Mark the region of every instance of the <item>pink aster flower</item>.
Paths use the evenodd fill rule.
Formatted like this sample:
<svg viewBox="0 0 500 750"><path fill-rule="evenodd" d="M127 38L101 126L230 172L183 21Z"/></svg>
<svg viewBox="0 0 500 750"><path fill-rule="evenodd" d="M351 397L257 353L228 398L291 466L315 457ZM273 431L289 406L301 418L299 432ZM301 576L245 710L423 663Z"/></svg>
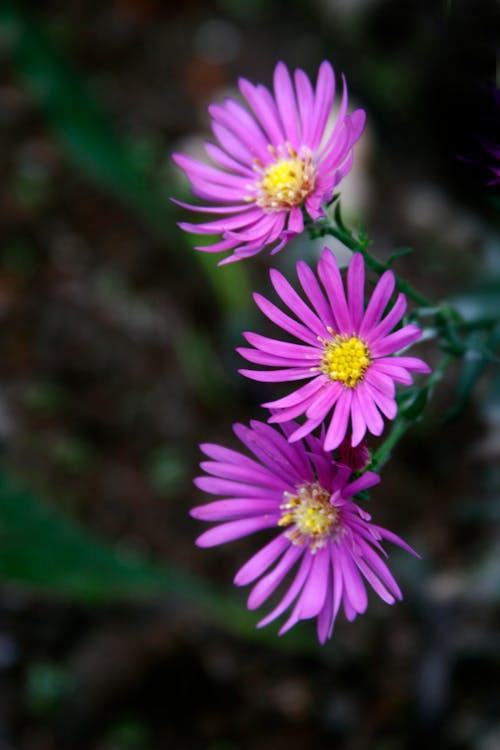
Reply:
<svg viewBox="0 0 500 750"><path fill-rule="evenodd" d="M317 618L318 640L323 643L330 638L341 603L347 619L351 621L367 609L366 582L389 605L402 598L401 591L383 559L388 556L380 543L386 540L417 555L404 541L390 531L371 523L371 517L352 500L356 494L378 483L380 478L370 471L353 480L350 468L333 461L318 438L309 436L306 446L301 440L291 445L282 434L267 424L255 421L248 428L240 424L234 426L235 434L256 458L213 444L202 445L201 450L211 460L200 463L206 474L194 481L201 490L222 498L193 509L190 514L197 519L216 523L196 540L199 547L209 547L225 543L265 529L274 529L275 535L237 571L234 581L238 585L254 584L248 599L248 609L259 608L273 593L278 603L259 623L258 627L264 626L291 609L288 618L279 631L281 635L302 619ZM283 425L285 435L297 425Z"/></svg>
<svg viewBox="0 0 500 750"><path fill-rule="evenodd" d="M173 159L186 173L192 184L192 191L198 197L209 202L210 206L195 206L174 201L189 209L218 215L217 219L199 224L183 223L179 225L183 230L203 235L222 235L222 239L213 244L195 248L209 252L233 251L222 263L232 262L256 254L266 245L273 246L272 254L278 252L290 238L303 231L303 206L314 221L323 213L322 204L332 198L334 189L351 168L353 157L353 147L364 128L365 112L359 109L347 116L347 88L343 77L343 92L339 111L332 126L330 120L335 91L335 77L329 62L321 63L315 90L306 74L300 69L295 71L293 83L285 63L279 62L274 73L274 95L263 85L255 85L244 79L239 79L239 87L249 109L232 99L209 107L216 144L207 142L206 150L216 166L210 166L183 154L174 154Z"/></svg>
<svg viewBox="0 0 500 750"><path fill-rule="evenodd" d="M297 273L308 304L297 293L279 271L271 269L271 278L275 291L295 317L291 317L259 294L253 295L257 305L268 318L301 343L278 340L247 332L244 336L254 348L239 348L239 353L250 362L272 368L268 370L239 370L244 375L258 381L277 382L304 380L309 381L283 398L264 404L274 412L268 422L284 422L304 414L307 420L290 435L291 442L308 434L321 424L333 410L325 438L325 450L337 448L348 432L349 420L352 427L351 446L358 446L367 431L380 436L384 425L382 414L389 419L396 417L395 383L412 384L411 371L427 373L430 369L421 359L404 356L394 356L396 352L418 340L422 333L416 325L405 325L395 331L406 309L405 294L399 294L389 312L385 313L395 287L394 273L386 271L379 280L365 311L364 300L364 263L361 253L353 256L347 274L347 299L338 266L333 254L325 247L317 267L323 290L310 267L303 260L297 263Z"/></svg>

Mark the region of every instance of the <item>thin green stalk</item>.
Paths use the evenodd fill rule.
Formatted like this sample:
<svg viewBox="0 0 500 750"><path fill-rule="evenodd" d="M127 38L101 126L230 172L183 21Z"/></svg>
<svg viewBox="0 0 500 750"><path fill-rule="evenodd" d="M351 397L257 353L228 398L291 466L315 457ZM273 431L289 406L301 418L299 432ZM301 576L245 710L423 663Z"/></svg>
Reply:
<svg viewBox="0 0 500 750"><path fill-rule="evenodd" d="M360 252L363 256L367 266L380 275L390 269L390 264L383 263L379 261L369 253L367 249L369 242L365 235L357 239L352 232L343 226L339 226L328 218L323 218L310 228L311 235L316 237L329 235L334 237L340 241L349 249L354 252ZM395 273L396 288L400 291L404 293L421 307L427 308L436 306L431 301L414 289L412 285L402 279Z"/></svg>
<svg viewBox="0 0 500 750"><path fill-rule="evenodd" d="M420 404L420 409L423 409L427 400L432 394L437 384L443 377L446 371L456 356L447 352L429 377L425 386L419 389L408 410L403 410L396 418L393 424L391 431L388 436L382 443L374 454L370 463L367 468L374 471L380 471L390 458L392 451L401 438L414 421L417 415L409 415L409 412L419 400L419 396L424 396Z"/></svg>
<svg viewBox="0 0 500 750"><path fill-rule="evenodd" d="M367 469L379 472L387 462L392 454L392 450L402 437L410 426L411 422L403 416L397 417L388 436L373 455Z"/></svg>

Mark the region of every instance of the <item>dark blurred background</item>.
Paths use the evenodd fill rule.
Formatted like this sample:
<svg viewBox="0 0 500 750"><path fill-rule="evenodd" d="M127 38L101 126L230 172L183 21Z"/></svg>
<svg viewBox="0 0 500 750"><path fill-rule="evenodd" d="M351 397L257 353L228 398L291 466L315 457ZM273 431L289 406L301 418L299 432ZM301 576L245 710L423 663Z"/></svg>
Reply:
<svg viewBox="0 0 500 750"><path fill-rule="evenodd" d="M238 75L269 84L279 58L313 76L324 58L347 75L351 107L367 109L367 131L356 148L356 166L342 188L346 220L364 225L381 260L402 244L415 248L394 266L428 297L453 300L465 315L498 314L500 297L499 192L488 181L482 137L500 142L500 121L490 93L498 74L499 10L495 0L273 0L225 0L177 3L146 0L39 2L0 2L0 321L0 444L2 456L0 530L0 750L296 750L332 747L341 750L420 748L495 750L500 747L500 498L500 380L480 354L455 365L433 396L432 404L398 447L369 503L376 520L410 541L423 555L419 562L394 553L391 567L405 592L405 601L391 609L372 597L367 614L350 625L340 617L331 643L320 649L311 623L302 623L283 639L253 630L259 614L245 615L245 591L232 591L232 574L255 548L255 538L203 552L192 545L199 528L187 511L204 500L192 485L202 440L235 445L230 424L260 415L267 389L236 375L241 330L265 324L252 307L251 289L269 292L267 253L245 264L216 269L214 259L195 252L175 222L183 218L168 197L188 198L188 184L169 162L172 149L198 154L208 131L207 103L233 93ZM313 257L320 247L297 241L272 261L291 274L296 257ZM418 352L435 365L441 355L430 340Z"/></svg>

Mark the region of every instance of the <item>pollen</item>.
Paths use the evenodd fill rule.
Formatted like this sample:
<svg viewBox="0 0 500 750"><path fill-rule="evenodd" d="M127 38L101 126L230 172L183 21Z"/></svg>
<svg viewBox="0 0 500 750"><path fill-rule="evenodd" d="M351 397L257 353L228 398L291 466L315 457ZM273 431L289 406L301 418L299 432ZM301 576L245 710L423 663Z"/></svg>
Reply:
<svg viewBox="0 0 500 750"><path fill-rule="evenodd" d="M331 340L322 340L324 345L324 352L320 369L326 375L333 381L339 381L349 388L354 388L363 378L365 373L371 362L369 350L364 341L356 336L349 337L345 335L335 334ZM327 329L332 333L331 329Z"/></svg>
<svg viewBox="0 0 500 750"><path fill-rule="evenodd" d="M331 535L339 530L339 510L330 503L331 495L316 482L298 487L295 494L284 492L284 503L280 507L284 513L278 522L278 526L285 527L290 527L286 535L292 543L301 546L308 544L312 553L324 546Z"/></svg>
<svg viewBox="0 0 500 750"><path fill-rule="evenodd" d="M312 161L312 152L304 147L298 153L288 143L285 147L281 147L278 151L270 145L269 149L275 160L264 167L256 162L253 166L260 176L255 187L256 195L249 200L255 200L258 205L269 212L287 209L301 205L314 188L316 181L316 171Z"/></svg>

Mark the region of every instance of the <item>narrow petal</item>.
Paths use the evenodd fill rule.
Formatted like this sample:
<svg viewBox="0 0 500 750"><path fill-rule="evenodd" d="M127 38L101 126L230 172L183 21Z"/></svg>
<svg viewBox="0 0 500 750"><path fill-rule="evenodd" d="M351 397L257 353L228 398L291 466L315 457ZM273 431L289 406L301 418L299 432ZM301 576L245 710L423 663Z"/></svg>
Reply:
<svg viewBox="0 0 500 750"><path fill-rule="evenodd" d="M397 413L397 403L394 397L382 392L377 388L372 386L367 382L365 386L372 397L379 410L383 413L386 418L391 420L394 419Z"/></svg>
<svg viewBox="0 0 500 750"><path fill-rule="evenodd" d="M278 144L284 142L285 138L279 120L279 116L275 104L269 91L263 86L254 87L251 83L244 79L239 79L239 88L253 110L263 129L266 133L271 144Z"/></svg>
<svg viewBox="0 0 500 750"><path fill-rule="evenodd" d="M361 406L360 407L358 392L354 390L352 399L351 410L352 434L351 445L354 447L358 446L364 438L366 431L366 422L364 418Z"/></svg>
<svg viewBox="0 0 500 750"><path fill-rule="evenodd" d="M390 397L394 397L395 393L395 388L393 379L379 369L377 361L375 361L368 369L364 376L364 381L383 393Z"/></svg>
<svg viewBox="0 0 500 750"><path fill-rule="evenodd" d="M275 68L274 77L274 93L282 124L286 137L294 149L298 149L300 142L300 136L298 126L298 117L294 91L288 70L283 62L279 62Z"/></svg>
<svg viewBox="0 0 500 750"><path fill-rule="evenodd" d="M299 569L294 579L286 593L275 609L260 621L257 626L259 628L263 627L278 617L291 605L298 595L309 573L312 562L312 556L308 554L303 554ZM303 553L302 549L297 547L298 551Z"/></svg>
<svg viewBox="0 0 500 750"><path fill-rule="evenodd" d="M413 378L404 368L395 366L391 364L381 364L382 360L378 358L377 363L377 369L388 376L397 383L400 383L406 385L411 385L413 382Z"/></svg>
<svg viewBox="0 0 500 750"><path fill-rule="evenodd" d="M359 543L363 556L374 572L388 590L396 599L401 600L402 598L402 593L396 581L385 563L368 543L360 538Z"/></svg>
<svg viewBox="0 0 500 750"><path fill-rule="evenodd" d="M311 419L319 418L323 419L333 407L342 394L344 390L343 386L337 382L335 383L326 383L321 392L315 396L314 400L307 410L306 416Z"/></svg>
<svg viewBox="0 0 500 750"><path fill-rule="evenodd" d="M272 448L274 461L278 461L287 469L289 482L296 485L298 480L304 480L310 481L313 479L311 467L308 459L306 451L303 445L292 446L289 442L283 435L269 425L265 423L252 420L250 424L255 432L259 435L260 440L266 439L265 445L271 444ZM287 427L293 430L294 426L291 422Z"/></svg>
<svg viewBox="0 0 500 750"><path fill-rule="evenodd" d="M291 420L293 420L305 413L311 405L314 399L314 395L295 406L279 410L272 414L268 421L271 424L275 423L281 425L286 424ZM290 434L289 439L293 442L298 439L297 437L293 438L291 437L298 431L296 430ZM317 417L314 421L318 424L322 421L322 417ZM307 430L302 436L307 435L310 430Z"/></svg>
<svg viewBox="0 0 500 750"><path fill-rule="evenodd" d="M413 357L401 357L397 356L386 360L378 360L388 364L393 365L417 372L424 373L429 373L431 369L423 360Z"/></svg>
<svg viewBox="0 0 500 750"><path fill-rule="evenodd" d="M208 109L210 114L214 121L231 133L255 157L263 161L268 157L267 143L262 133L250 116L240 107L234 102L232 106L226 106L215 104L210 105ZM246 118L241 113L245 112Z"/></svg>
<svg viewBox="0 0 500 750"><path fill-rule="evenodd" d="M333 597L333 589L331 567L330 563L327 570L327 576L328 580L325 581L326 597L322 609L318 616L317 627L318 640L322 646L331 635L333 628L333 611L332 607Z"/></svg>
<svg viewBox="0 0 500 750"><path fill-rule="evenodd" d="M311 570L297 603L295 615L299 619L308 619L317 615L320 611L324 603L326 595L326 589L328 582L328 573L329 559L328 550L323 547L317 551L314 557Z"/></svg>
<svg viewBox="0 0 500 750"><path fill-rule="evenodd" d="M416 325L407 325L386 337L376 344L372 349L374 356L381 357L391 354L404 348L410 344L414 343L419 340L422 334L421 330Z"/></svg>
<svg viewBox="0 0 500 750"><path fill-rule="evenodd" d="M290 210L287 231L294 234L301 234L304 228L304 222L302 210L299 206L295 206Z"/></svg>
<svg viewBox="0 0 500 750"><path fill-rule="evenodd" d="M394 604L395 598L387 589L380 580L362 558L356 555L355 562L361 572L373 589L383 601L390 605Z"/></svg>
<svg viewBox="0 0 500 750"><path fill-rule="evenodd" d="M230 206L225 205L223 206L213 206L209 207L205 206L190 204L173 198L169 199L176 205L194 212L205 213L223 214L242 213L253 208L253 205L249 203L246 204L242 203L238 205Z"/></svg>
<svg viewBox="0 0 500 750"><path fill-rule="evenodd" d="M190 510L190 515L196 519L210 522L235 520L245 518L261 515L265 513L276 512L279 507L277 500L266 500L251 498L230 498L217 501L196 507Z"/></svg>
<svg viewBox="0 0 500 750"><path fill-rule="evenodd" d="M338 399L330 424L325 437L325 450L333 450L339 446L345 436L349 419L351 406L352 394L351 389L343 389L343 391Z"/></svg>
<svg viewBox="0 0 500 750"><path fill-rule="evenodd" d="M359 330L363 316L364 306L364 282L365 278L364 267L364 262L361 253L355 253L350 263L347 276L348 300L349 309L353 325L355 331Z"/></svg>
<svg viewBox="0 0 500 750"><path fill-rule="evenodd" d="M335 91L335 79L332 67L326 60L321 65L319 70L315 94L313 118L313 131L311 135L311 150L316 150L322 141L328 117L332 107Z"/></svg>
<svg viewBox="0 0 500 750"><path fill-rule="evenodd" d="M213 133L225 151L234 158L250 168L252 168L254 161L254 154L252 150L249 150L233 132L215 121L212 121L211 126Z"/></svg>
<svg viewBox="0 0 500 750"><path fill-rule="evenodd" d="M370 331L368 339L369 342L376 341L385 336L397 325L403 316L406 310L407 304L405 295L401 293L398 296L393 306L388 314Z"/></svg>
<svg viewBox="0 0 500 750"><path fill-rule="evenodd" d="M306 366L312 362L310 360L289 358L278 356L257 350L243 347L238 347L236 350L241 356L249 362L262 365L279 367Z"/></svg>
<svg viewBox="0 0 500 750"><path fill-rule="evenodd" d="M261 295L256 293L253 298L261 311L274 323L302 341L312 345L317 346L317 338L310 330L287 315Z"/></svg>
<svg viewBox="0 0 500 750"><path fill-rule="evenodd" d="M298 261L297 266L297 271L298 277L304 291L308 298L310 303L314 308L325 327L329 326L335 328L335 320L330 307L312 270L304 261Z"/></svg>
<svg viewBox="0 0 500 750"><path fill-rule="evenodd" d="M333 576L333 589L332 618L334 622L338 613L343 598L344 588L341 563L339 560L339 546L336 544L332 544L330 550L331 561Z"/></svg>
<svg viewBox="0 0 500 750"><path fill-rule="evenodd" d="M228 464L217 462L204 461L200 463L200 468L207 473L217 477L255 485L262 487L266 487L280 491L284 490L281 480L277 479L270 471L256 462L254 467L246 461L243 465Z"/></svg>
<svg viewBox="0 0 500 750"><path fill-rule="evenodd" d="M217 145L207 141L204 145L209 156L220 166L231 172L235 172L240 174L252 183L255 181L255 172L248 164L244 164L233 158L225 151Z"/></svg>
<svg viewBox="0 0 500 750"><path fill-rule="evenodd" d="M233 428L236 435L245 446L266 466L278 477L282 478L283 484L282 492L290 489L290 483L297 483L307 472L308 463L302 460L298 451L290 446L280 433L268 425L253 420L250 429L240 424L235 424Z"/></svg>
<svg viewBox="0 0 500 750"><path fill-rule="evenodd" d="M336 122L333 130L329 135L325 143L320 144L321 148L318 154L318 159L326 162L330 161L329 165L331 168L331 153L336 147L339 138L339 134L344 130L346 117L348 94L346 81L344 76L342 73L342 94L340 108L336 115Z"/></svg>
<svg viewBox="0 0 500 750"><path fill-rule="evenodd" d="M183 154L176 153L171 156L174 162L191 176L200 177L214 183L240 189L245 189L247 178L236 175L223 171Z"/></svg>
<svg viewBox="0 0 500 750"><path fill-rule="evenodd" d="M398 536L392 532L386 529L377 526L373 526L381 535L385 539L393 543L409 552L416 557L421 557L411 546Z"/></svg>
<svg viewBox="0 0 500 750"><path fill-rule="evenodd" d="M354 332L351 318L347 305L341 275L336 261L331 251L325 247L318 264L318 273L327 294L329 301L336 323L336 330L342 333L350 333Z"/></svg>
<svg viewBox="0 0 500 750"><path fill-rule="evenodd" d="M281 341L246 331L243 335L251 345L265 352L274 354L285 357L318 362L320 354L318 347L305 346Z"/></svg>
<svg viewBox="0 0 500 750"><path fill-rule="evenodd" d="M264 573L281 555L285 550L290 547L290 543L284 533L269 542L246 562L239 570L234 577L234 583L239 586L249 584Z"/></svg>
<svg viewBox="0 0 500 750"><path fill-rule="evenodd" d="M323 336L327 333L322 322L311 310L304 302L281 273L275 269L271 269L270 276L273 285L276 292L282 300L308 328L318 336Z"/></svg>
<svg viewBox="0 0 500 750"><path fill-rule="evenodd" d="M316 393L327 385L327 381L323 375L320 375L313 380L294 391L289 395L271 402L264 403L263 406L272 409L278 409L287 408L305 402L303 401Z"/></svg>
<svg viewBox="0 0 500 750"><path fill-rule="evenodd" d="M383 420L379 413L371 395L367 389L363 387L363 383L358 385L358 394L359 404L368 429L373 435L379 435L382 433L384 425Z"/></svg>
<svg viewBox="0 0 500 750"><path fill-rule="evenodd" d="M264 499L268 499L276 497L280 498L279 491L261 487L209 476L202 476L194 479L193 482L201 490L210 494L223 495L233 495L241 497L255 497Z"/></svg>
<svg viewBox="0 0 500 750"><path fill-rule="evenodd" d="M368 304L359 333L362 336L369 334L370 330L378 323L392 295L395 285L395 281L394 274L390 271L385 271L379 280Z"/></svg>
<svg viewBox="0 0 500 750"><path fill-rule="evenodd" d="M366 489L370 488L380 483L380 476L372 471L367 471L349 484L342 490L342 498L350 498Z"/></svg>
<svg viewBox="0 0 500 750"><path fill-rule="evenodd" d="M267 514L253 518L239 520L221 524L208 530L198 537L196 541L197 546L202 547L211 547L241 538L257 531L276 526L281 514Z"/></svg>
<svg viewBox="0 0 500 750"><path fill-rule="evenodd" d="M339 556L341 560L344 583L344 591L348 593L349 600L356 612L360 614L366 611L368 601L366 589L359 572L353 561L352 555L345 545L339 544Z"/></svg>
<svg viewBox="0 0 500 750"><path fill-rule="evenodd" d="M301 439L306 436L310 433L317 428L322 421L322 418L317 419L307 419L305 423L300 427L293 432L289 437L289 441L293 443Z"/></svg>
<svg viewBox="0 0 500 750"><path fill-rule="evenodd" d="M248 608L252 610L257 608L262 605L281 583L287 574L292 568L303 553L302 549L289 543L289 546L282 558L271 572L266 575L257 582L250 593L247 604Z"/></svg>
<svg viewBox="0 0 500 750"><path fill-rule="evenodd" d="M267 372L263 371L242 369L238 370L239 373L250 379L262 382L282 382L300 380L311 377L312 374L310 368L292 368L288 369L281 369Z"/></svg>
<svg viewBox="0 0 500 750"><path fill-rule="evenodd" d="M262 216L261 210L257 208L247 212L243 212L235 216L229 216L200 224L178 223L182 229L199 234L213 234L226 232L232 229L240 229L260 220Z"/></svg>
<svg viewBox="0 0 500 750"><path fill-rule="evenodd" d="M301 126L302 141L306 146L311 147L312 141L312 133L314 125L313 115L314 101L314 92L310 80L303 70L297 69L294 76L297 95L297 101L299 110Z"/></svg>

